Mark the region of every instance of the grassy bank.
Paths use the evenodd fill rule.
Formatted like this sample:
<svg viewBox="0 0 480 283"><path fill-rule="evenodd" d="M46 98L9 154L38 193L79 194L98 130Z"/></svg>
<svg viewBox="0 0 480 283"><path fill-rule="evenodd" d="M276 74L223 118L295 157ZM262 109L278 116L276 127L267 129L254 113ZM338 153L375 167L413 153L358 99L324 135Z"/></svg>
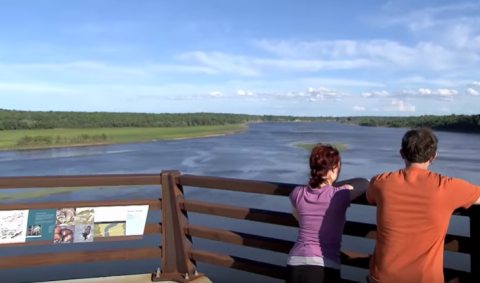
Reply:
<svg viewBox="0 0 480 283"><path fill-rule="evenodd" d="M217 136L241 132L246 130L246 125L221 125L219 126L172 127L164 128L110 128L88 129L60 129L0 131L0 150L19 150L24 149L47 148L75 146L82 146L106 144L128 143L145 142L157 140L185 139L203 137Z"/></svg>
<svg viewBox="0 0 480 283"><path fill-rule="evenodd" d="M307 149L307 150L311 151L317 144L315 143L295 143L294 146ZM330 143L330 145L337 149L339 151L343 151L347 149L347 146L343 143Z"/></svg>

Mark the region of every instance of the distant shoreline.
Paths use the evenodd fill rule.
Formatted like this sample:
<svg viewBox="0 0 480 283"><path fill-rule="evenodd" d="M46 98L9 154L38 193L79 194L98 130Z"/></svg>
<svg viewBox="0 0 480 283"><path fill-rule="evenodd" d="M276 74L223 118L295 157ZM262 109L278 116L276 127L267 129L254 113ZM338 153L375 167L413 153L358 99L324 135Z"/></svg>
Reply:
<svg viewBox="0 0 480 283"><path fill-rule="evenodd" d="M296 120L292 121L254 121L246 123L215 126L199 126L144 128L140 127L118 128L106 128L58 129L24 130L6 130L0 131L0 151L22 151L64 148L89 147L122 144L147 143L159 141L171 141L225 136L245 132L249 124L264 123L301 123L324 122L337 122L342 124L363 127L375 127L394 128L407 130L412 127L406 126L394 126L386 124L370 125L362 125L362 122L354 121L339 121L331 120L319 121ZM100 141L81 143L35 144L27 146L21 146L14 144L21 138L27 136L49 136L73 137L83 134L105 134L112 139L105 142ZM437 129L433 128L434 131L443 132L469 134L480 134L477 132L464 129Z"/></svg>
<svg viewBox="0 0 480 283"><path fill-rule="evenodd" d="M215 137L231 135L234 134L239 133L241 132L230 132L232 133L215 134L202 136L194 137L187 137L173 138L169 138L163 139L161 140L167 141L184 140L192 139L203 138Z"/></svg>
<svg viewBox="0 0 480 283"><path fill-rule="evenodd" d="M63 129L41 130L28 130L0 131L0 133L7 137L6 140L0 141L0 151L22 151L64 148L89 147L119 144L126 144L147 143L159 141L166 141L183 140L201 138L217 137L235 134L243 132L247 130L247 124L235 124L231 125L211 126L176 127L172 128L99 128L91 129ZM54 136L69 137L84 134L93 134L103 133L112 138L111 140L104 142L61 144L44 144L28 146L17 146L13 144L23 136Z"/></svg>

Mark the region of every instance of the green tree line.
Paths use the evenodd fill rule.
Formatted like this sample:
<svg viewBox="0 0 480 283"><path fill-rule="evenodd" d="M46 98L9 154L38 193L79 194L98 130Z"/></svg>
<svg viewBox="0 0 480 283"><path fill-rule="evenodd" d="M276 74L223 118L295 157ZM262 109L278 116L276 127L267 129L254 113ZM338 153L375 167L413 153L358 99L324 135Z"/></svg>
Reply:
<svg viewBox="0 0 480 283"><path fill-rule="evenodd" d="M397 127L407 128L424 127L428 127L435 130L455 132L480 133L480 115L453 115L441 116L428 115L405 117L350 117L340 118L339 121L346 123L351 123L363 126L374 126Z"/></svg>
<svg viewBox="0 0 480 283"><path fill-rule="evenodd" d="M208 126L238 124L253 122L282 121L321 121L328 120L328 117L304 117L282 116L229 114L209 113L164 114L128 113L90 112L52 112L0 110L0 130L52 129L57 128L113 128L136 127L177 127Z"/></svg>
<svg viewBox="0 0 480 283"><path fill-rule="evenodd" d="M428 127L436 130L480 133L480 115L458 115L438 116L428 115L404 117L381 117L377 116L347 117L309 117L235 114L215 113L156 114L138 113L84 112L53 112L0 110L0 130L52 129L57 128L100 128L133 127L183 127L237 124L256 122L283 122L306 121L334 121L355 124L363 126L408 127Z"/></svg>

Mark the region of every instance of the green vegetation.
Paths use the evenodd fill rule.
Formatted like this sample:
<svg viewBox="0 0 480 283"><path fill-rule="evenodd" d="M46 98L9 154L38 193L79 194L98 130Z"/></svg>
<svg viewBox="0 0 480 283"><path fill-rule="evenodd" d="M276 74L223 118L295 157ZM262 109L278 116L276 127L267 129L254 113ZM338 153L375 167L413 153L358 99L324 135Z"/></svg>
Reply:
<svg viewBox="0 0 480 283"><path fill-rule="evenodd" d="M106 143L109 141L113 140L113 138L109 137L103 133L100 135L92 135L84 134L74 137L63 137L58 135L54 138L51 136L26 136L19 138L15 144L15 146L20 147L43 146L63 146L67 145L76 144Z"/></svg>
<svg viewBox="0 0 480 283"><path fill-rule="evenodd" d="M172 128L206 126L234 125L258 122L300 122L323 121L334 121L364 126L407 127L428 127L436 130L462 132L480 133L480 115L461 115L435 116L429 115L405 117L381 117L377 116L353 117L304 117L284 116L207 113L162 114L125 113L91 112L43 112L4 110L0 110L0 131L19 130L60 129L89 129L112 128ZM90 131L78 133L78 130L76 136L84 134L94 135ZM35 136L32 134L22 134L24 135ZM105 135L111 135L105 131Z"/></svg>
<svg viewBox="0 0 480 283"><path fill-rule="evenodd" d="M310 151L318 144L314 143L308 144L302 143L295 143L294 146L307 149L309 151ZM347 147L345 144L341 143L330 143L330 145L337 149L339 151L343 151L347 149Z"/></svg>
<svg viewBox="0 0 480 283"><path fill-rule="evenodd" d="M176 139L180 139L215 136L222 135L244 131L247 128L243 125L219 125L217 126L179 127L163 128L111 128L89 129L57 129L35 130L20 130L0 131L0 149L24 149L89 145L100 144L123 143L146 142L155 140Z"/></svg>
<svg viewBox="0 0 480 283"><path fill-rule="evenodd" d="M307 117L275 116L263 115L265 116L234 114L208 113L165 114L127 113L89 112L51 112L0 110L0 131L5 130L22 130L45 129L53 129L60 128L64 129L101 128L142 128L175 127L212 126L240 124L255 122L259 122L280 121L284 122L305 121L319 121L332 120L335 118L327 117Z"/></svg>
<svg viewBox="0 0 480 283"><path fill-rule="evenodd" d="M456 115L452 114L447 116L438 116L428 115L405 117L347 117L338 119L339 122L348 123L363 126L378 126L404 128L427 127L432 129L441 131L475 133L480 133L480 115Z"/></svg>

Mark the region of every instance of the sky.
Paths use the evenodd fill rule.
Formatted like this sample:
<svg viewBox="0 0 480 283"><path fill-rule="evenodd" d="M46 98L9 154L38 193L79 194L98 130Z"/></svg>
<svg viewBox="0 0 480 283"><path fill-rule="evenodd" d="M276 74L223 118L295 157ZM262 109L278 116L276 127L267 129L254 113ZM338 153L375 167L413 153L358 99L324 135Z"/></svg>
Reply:
<svg viewBox="0 0 480 283"><path fill-rule="evenodd" d="M374 0L351 1L283 0L144 0L140 1L98 0L67 1L63 0L0 0L0 108L21 110L147 112L209 112L309 116L354 116L377 115L385 116L422 115L479 114L480 100L480 1Z"/></svg>

